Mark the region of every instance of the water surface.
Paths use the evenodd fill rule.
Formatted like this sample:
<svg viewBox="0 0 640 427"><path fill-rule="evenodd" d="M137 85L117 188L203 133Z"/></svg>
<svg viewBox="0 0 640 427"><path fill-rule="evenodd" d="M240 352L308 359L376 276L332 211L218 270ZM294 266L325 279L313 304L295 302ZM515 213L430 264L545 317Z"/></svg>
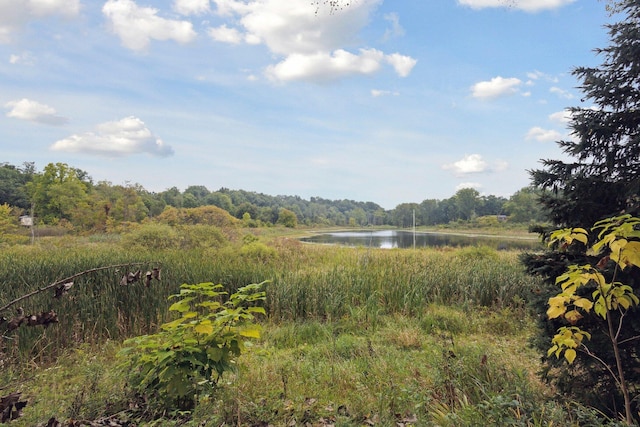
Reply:
<svg viewBox="0 0 640 427"><path fill-rule="evenodd" d="M360 246L378 248L401 248L422 247L441 247L486 246L498 249L532 250L541 248L541 244L538 239L534 238L529 239L504 236L469 235L429 232L416 232L400 230L378 230L374 231L344 231L323 233L300 239L305 242L324 244L336 244L350 246Z"/></svg>

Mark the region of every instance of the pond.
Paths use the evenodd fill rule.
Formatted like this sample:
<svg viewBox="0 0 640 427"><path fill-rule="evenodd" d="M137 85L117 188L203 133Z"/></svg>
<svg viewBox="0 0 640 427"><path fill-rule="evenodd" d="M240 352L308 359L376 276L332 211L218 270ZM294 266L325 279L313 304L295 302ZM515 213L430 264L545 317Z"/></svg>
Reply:
<svg viewBox="0 0 640 427"><path fill-rule="evenodd" d="M535 238L521 238L504 236L472 235L466 235L431 232L416 232L414 237L413 231L391 230L378 230L376 231L344 231L323 233L300 239L304 242L320 244L336 244L350 246L360 246L378 248L412 248L415 240L415 247L439 247L486 246L503 250L533 250L542 248L539 240Z"/></svg>

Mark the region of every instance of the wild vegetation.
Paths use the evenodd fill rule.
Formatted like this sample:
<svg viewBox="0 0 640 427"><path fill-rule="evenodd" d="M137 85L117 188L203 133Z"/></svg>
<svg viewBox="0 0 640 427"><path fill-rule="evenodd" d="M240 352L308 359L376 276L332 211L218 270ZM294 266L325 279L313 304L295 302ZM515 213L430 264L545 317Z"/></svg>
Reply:
<svg viewBox="0 0 640 427"><path fill-rule="evenodd" d="M1 380L4 394L17 391L27 404L13 425L33 426L53 418L61 423L71 419L134 425L290 425L294 422L316 425L476 425L480 419L483 423L509 425L577 425L584 420L600 424L596 413L574 402L564 402L536 381L537 357L526 345L533 328L525 303L541 284L522 270L517 253L480 247L433 249L382 250L305 245L291 238L262 237L253 229L216 229L221 237L206 247L183 242L180 250L160 243L163 235L174 245L173 235L165 233L136 245L133 238L155 233L154 224L121 234L88 238L54 237L38 240L36 244L6 247L0 256L1 283L10 283L0 305L82 271L63 295L54 299L55 287L18 303L28 313L55 310L59 322L46 327L24 325L3 333ZM236 293L245 285L265 281L264 318L257 318L264 331L217 380L210 390L200 382L194 406L173 404L162 406L145 394L128 375L142 370L126 368L128 359L116 356L124 339L131 337L144 347L151 348L135 337L172 331L161 324L178 325L190 321L192 308L183 311L184 294L179 284L208 282L222 285L209 297L224 303L217 291ZM160 280L144 281L144 271L161 268ZM216 323L212 318L198 317L197 327ZM1 313L11 321L17 304ZM191 360L186 369L195 371L200 365ZM121 266L88 271L98 266ZM122 280L137 274L140 280ZM176 320L169 308L180 313Z"/></svg>

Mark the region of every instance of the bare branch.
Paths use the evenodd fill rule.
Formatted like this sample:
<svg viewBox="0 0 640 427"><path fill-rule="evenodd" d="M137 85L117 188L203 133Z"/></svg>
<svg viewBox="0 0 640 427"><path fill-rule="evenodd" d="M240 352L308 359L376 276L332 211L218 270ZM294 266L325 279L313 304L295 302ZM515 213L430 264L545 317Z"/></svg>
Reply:
<svg viewBox="0 0 640 427"><path fill-rule="evenodd" d="M130 263L106 266L89 269L60 280L41 288L39 288L16 299L1 307L0 308L0 313L8 309L19 302L58 286L66 284L71 282L75 279L84 275L95 272L109 269L126 267L137 266L149 263L147 262L137 262L135 263Z"/></svg>

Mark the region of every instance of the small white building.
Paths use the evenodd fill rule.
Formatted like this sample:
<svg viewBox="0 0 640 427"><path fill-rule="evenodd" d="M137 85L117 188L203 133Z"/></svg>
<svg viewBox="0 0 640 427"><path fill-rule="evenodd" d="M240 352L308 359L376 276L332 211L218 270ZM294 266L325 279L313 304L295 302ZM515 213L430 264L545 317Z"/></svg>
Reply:
<svg viewBox="0 0 640 427"><path fill-rule="evenodd" d="M33 226L33 219L31 216L27 215L24 215L19 217L20 223L22 226L29 227Z"/></svg>

